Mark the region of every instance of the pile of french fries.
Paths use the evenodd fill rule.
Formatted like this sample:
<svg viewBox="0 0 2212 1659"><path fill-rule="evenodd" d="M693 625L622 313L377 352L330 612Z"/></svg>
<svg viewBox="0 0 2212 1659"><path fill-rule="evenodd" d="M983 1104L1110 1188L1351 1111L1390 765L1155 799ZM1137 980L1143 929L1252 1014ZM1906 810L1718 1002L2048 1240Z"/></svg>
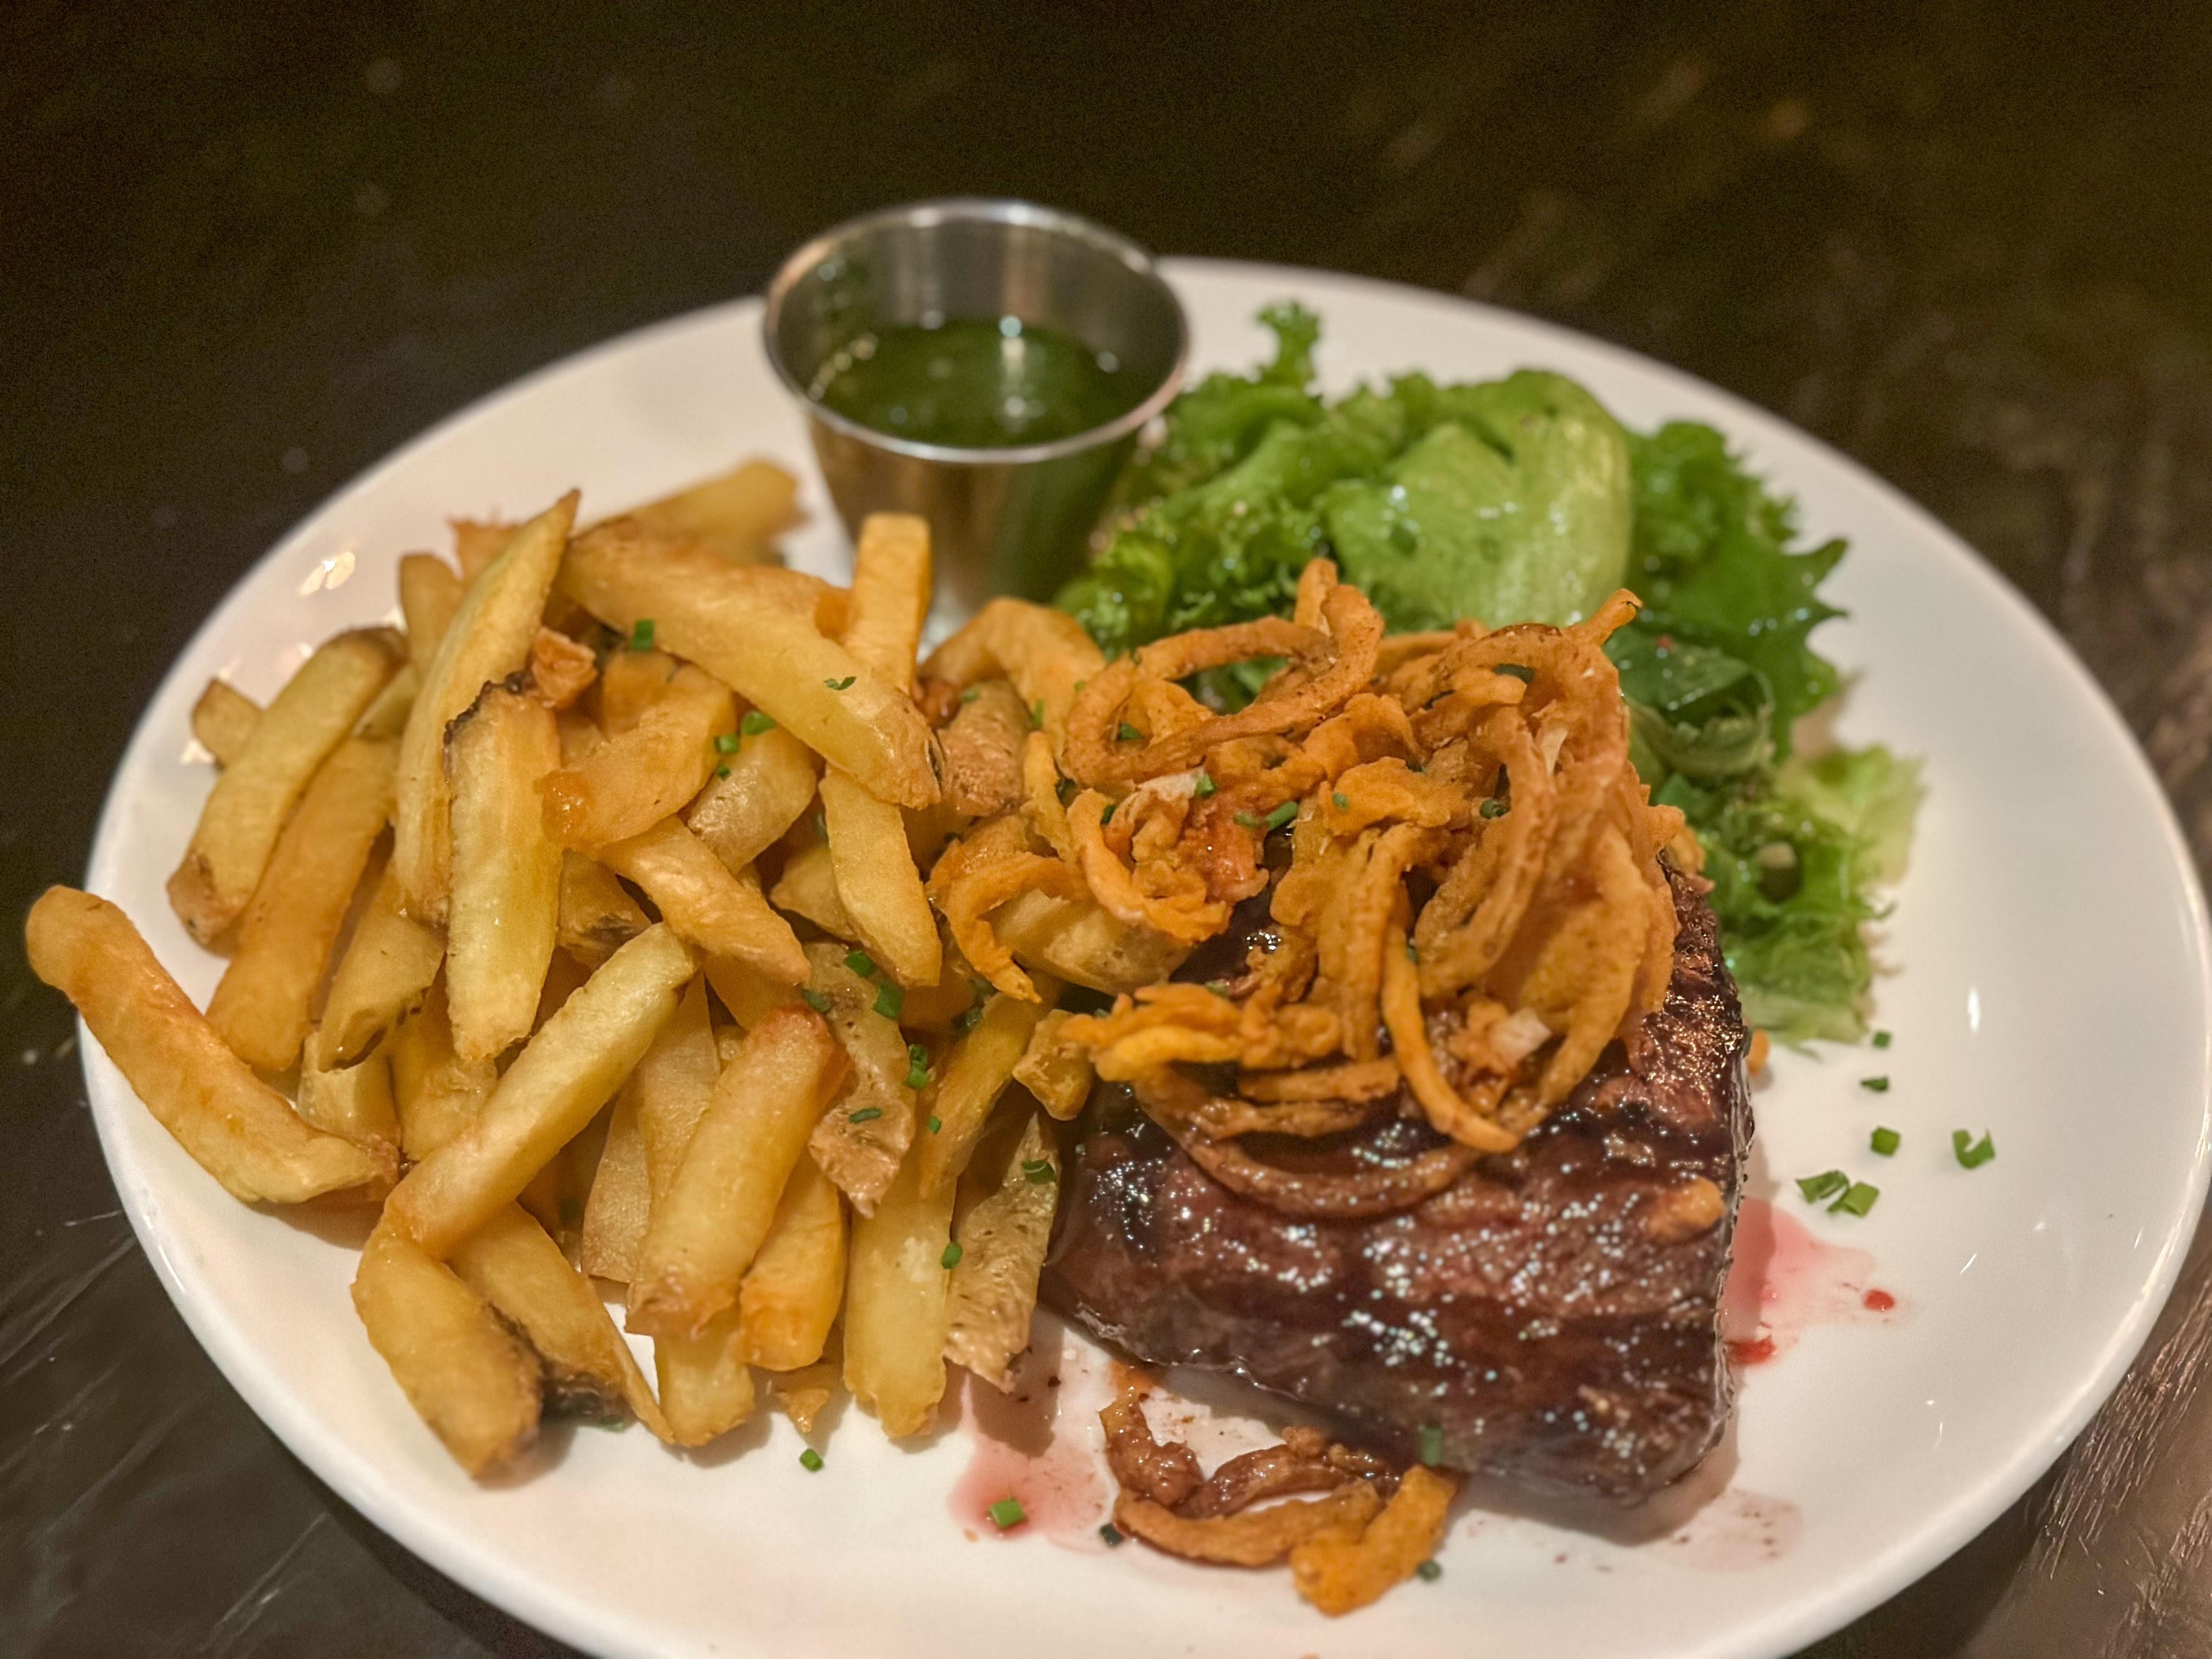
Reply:
<svg viewBox="0 0 2212 1659"><path fill-rule="evenodd" d="M531 1446L547 1407L634 1416L670 1444L699 1447L748 1419L761 1381L806 1435L840 1380L894 1437L931 1427L953 1362L1002 1389L1024 1347L1059 1188L1060 1139L1091 1081L1053 1007L1086 917L1039 929L1033 999L992 993L958 956L927 896L921 866L964 823L942 787L943 748L917 702L916 654L932 588L927 526L896 515L867 521L848 590L781 568L772 544L793 518L793 480L759 462L580 532L574 493L524 525L455 524L456 562L413 553L398 570L403 627L356 629L325 642L264 708L218 680L194 709L194 733L221 768L167 891L191 937L229 962L203 1015L115 905L65 887L48 890L26 924L33 968L69 998L149 1109L206 1171L246 1203L361 1205L373 1217L352 1292L368 1336L425 1423L472 1474L507 1467ZM652 1340L650 1380L607 1306L618 1291L623 1328Z"/></svg>

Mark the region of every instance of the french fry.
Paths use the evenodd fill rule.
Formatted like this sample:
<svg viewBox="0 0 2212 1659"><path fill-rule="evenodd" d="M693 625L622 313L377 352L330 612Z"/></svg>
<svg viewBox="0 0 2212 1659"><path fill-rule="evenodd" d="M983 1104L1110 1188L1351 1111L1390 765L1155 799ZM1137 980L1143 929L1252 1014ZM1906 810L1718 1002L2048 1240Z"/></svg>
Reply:
<svg viewBox="0 0 2212 1659"><path fill-rule="evenodd" d="M696 1334L670 1334L654 1339L655 1361L661 1400L674 1443L689 1448L703 1445L750 1419L757 1405L752 1373L742 1357L738 1315L733 1307L708 1322Z"/></svg>
<svg viewBox="0 0 2212 1659"><path fill-rule="evenodd" d="M187 851L167 885L172 906L194 938L204 945L216 940L246 908L294 807L316 773L398 669L404 648L396 633L379 628L341 634L319 648L265 709L235 762L222 769L207 798Z"/></svg>
<svg viewBox="0 0 2212 1659"><path fill-rule="evenodd" d="M456 1053L465 1062L492 1061L532 1030L556 945L562 856L538 807L537 786L558 763L558 739L553 714L535 698L494 684L451 726L447 741L452 841L446 989Z"/></svg>
<svg viewBox="0 0 2212 1659"><path fill-rule="evenodd" d="M695 981L625 1085L624 1097L635 1103L649 1204L659 1203L672 1182L696 1129L712 1102L724 1065L710 1022L707 998L701 982Z"/></svg>
<svg viewBox="0 0 2212 1659"><path fill-rule="evenodd" d="M443 981L435 979L417 1008L394 1028L388 1044L395 1107L401 1127L402 1147L409 1160L420 1162L446 1145L481 1113L499 1079L490 1064L465 1065L454 1054Z"/></svg>
<svg viewBox="0 0 2212 1659"><path fill-rule="evenodd" d="M871 793L897 805L925 807L938 797L933 744L926 722L911 701L829 638L808 618L760 599L767 568L734 567L703 548L676 546L593 532L574 543L562 568L561 586L596 617L626 633L640 620L654 618L657 637L667 648L706 669L811 748L854 775Z"/></svg>
<svg viewBox="0 0 2212 1659"><path fill-rule="evenodd" d="M1014 1068L1013 1079L1030 1091L1052 1117L1064 1121L1076 1117L1089 1097L1096 1076L1087 1048L1063 1040L1061 1032L1071 1015L1067 1011L1056 1009L1044 1016L1033 1032L1025 1052Z"/></svg>
<svg viewBox="0 0 2212 1659"><path fill-rule="evenodd" d="M397 777L393 858L410 915L433 925L444 922L447 909L450 856L449 799L442 760L447 727L476 702L483 686L519 672L526 665L573 520L577 498L574 491L515 533L501 553L471 585L422 683L403 738Z"/></svg>
<svg viewBox="0 0 2212 1659"><path fill-rule="evenodd" d="M491 1474L526 1451L535 1440L542 1407L539 1364L478 1293L387 1221L372 1232L352 1286L353 1301L373 1346L384 1358L413 1407L465 1469L476 1477Z"/></svg>
<svg viewBox="0 0 2212 1659"><path fill-rule="evenodd" d="M845 648L891 685L910 696L914 692L915 659L932 592L932 549L927 520L912 514L877 513L865 518L858 540L848 619L840 640Z"/></svg>
<svg viewBox="0 0 2212 1659"><path fill-rule="evenodd" d="M902 984L934 985L942 971L942 956L937 921L912 859L899 807L878 799L848 775L832 767L821 781L821 795L838 894L867 949Z"/></svg>
<svg viewBox="0 0 2212 1659"><path fill-rule="evenodd" d="M794 1371L770 1374L768 1380L776 1407L785 1412L803 1437L812 1439L820 1414L825 1409L842 1382L842 1354L833 1337L821 1360Z"/></svg>
<svg viewBox="0 0 2212 1659"><path fill-rule="evenodd" d="M809 1138L812 1159L864 1215L871 1212L896 1174L914 1134L915 1092L908 1084L913 1061L897 1021L883 1012L883 988L854 971L840 945L817 942L807 946L810 1000L823 1015L853 1066L850 1075Z"/></svg>
<svg viewBox="0 0 2212 1659"><path fill-rule="evenodd" d="M769 898L775 908L800 916L839 939L859 941L860 928L840 896L834 861L827 843L817 842L788 856Z"/></svg>
<svg viewBox="0 0 2212 1659"><path fill-rule="evenodd" d="M611 871L582 854L566 850L562 852L556 940L565 952L588 968L599 966L619 946L650 925L647 918Z"/></svg>
<svg viewBox="0 0 2212 1659"><path fill-rule="evenodd" d="M545 1385L558 1404L602 1417L633 1414L664 1442L671 1438L669 1425L633 1356L596 1292L539 1224L514 1206L507 1206L460 1245L450 1261L454 1273L525 1336L543 1363Z"/></svg>
<svg viewBox="0 0 2212 1659"><path fill-rule="evenodd" d="M467 585L450 564L429 552L404 556L398 564L398 580L400 606L404 618L410 660L420 677L429 673L444 636L465 600Z"/></svg>
<svg viewBox="0 0 2212 1659"><path fill-rule="evenodd" d="M796 985L806 978L805 959L790 925L770 908L750 871L735 876L678 821L670 817L640 835L599 848L600 861L643 890L672 929L707 954L744 963L775 978Z"/></svg>
<svg viewBox="0 0 2212 1659"><path fill-rule="evenodd" d="M627 516L653 529L676 533L706 545L725 558L742 563L760 563L775 538L799 521L796 508L797 481L790 472L771 462L755 459L679 492L635 508Z"/></svg>
<svg viewBox="0 0 2212 1659"><path fill-rule="evenodd" d="M1034 1033L1060 992L1056 983L1040 977L1037 988L1046 1001L1037 1004L1005 994L991 997L970 1032L957 1040L940 1059L931 1085L923 1091L920 1110L940 1123L938 1132L923 1136L919 1155L919 1183L925 1196L947 1189L965 1167L993 1107L1012 1078Z"/></svg>
<svg viewBox="0 0 2212 1659"><path fill-rule="evenodd" d="M413 1168L387 1199L386 1215L434 1255L441 1257L519 1194L534 1175L593 1117L629 1073L674 1007L696 968L689 951L668 928L657 925L620 948L535 1036L506 1071L484 1108L453 1139Z"/></svg>
<svg viewBox="0 0 2212 1659"><path fill-rule="evenodd" d="M147 1107L191 1157L228 1190L245 1202L299 1203L324 1194L352 1192L374 1198L390 1182L392 1167L348 1140L309 1128L280 1093L264 1083L230 1049L161 966L123 911L108 902L65 887L53 886L33 904L24 926L27 952L34 974L71 1000L94 1036Z"/></svg>
<svg viewBox="0 0 2212 1659"><path fill-rule="evenodd" d="M992 913L991 924L998 937L1025 967L1045 969L1060 977L1097 990L1119 994L1164 981L1188 955L1190 948L1155 930L1125 925L1089 899L1063 899L1032 890L1020 894Z"/></svg>
<svg viewBox="0 0 2212 1659"><path fill-rule="evenodd" d="M453 519L447 520L454 544L455 559L459 567L464 585L471 585L501 556L521 526L504 521Z"/></svg>
<svg viewBox="0 0 2212 1659"><path fill-rule="evenodd" d="M1000 676L1012 681L1025 707L1042 713L1041 725L1052 739L1056 753L1065 744L1066 719L1074 704L1076 684L1096 676L1103 665L1103 655L1075 617L1056 608L1008 598L993 599L928 659L923 675L963 687Z"/></svg>
<svg viewBox="0 0 2212 1659"><path fill-rule="evenodd" d="M845 1277L845 1225L843 1202L838 1191L811 1158L800 1157L792 1171L769 1231L740 1285L738 1306L744 1359L775 1371L791 1371L820 1359L842 1299Z"/></svg>
<svg viewBox="0 0 2212 1659"><path fill-rule="evenodd" d="M211 679L195 704L190 719L193 737L221 766L230 766L240 757L262 713L260 707L223 679Z"/></svg>
<svg viewBox="0 0 2212 1659"><path fill-rule="evenodd" d="M534 636L530 652L529 668L532 694L550 708L556 711L569 707L598 679L598 667L592 648L565 634L541 625Z"/></svg>
<svg viewBox="0 0 2212 1659"><path fill-rule="evenodd" d="M610 713L610 736L584 760L551 771L539 787L548 830L565 846L587 850L641 834L686 805L709 780L718 763L716 738L733 735L738 720L730 690L698 669L684 664L663 686L662 695L627 726L616 726Z"/></svg>
<svg viewBox="0 0 2212 1659"><path fill-rule="evenodd" d="M733 872L745 867L783 836L811 806L817 787L817 766L813 756L799 740L778 726L743 737L738 750L716 769L728 775L710 778L684 816L687 826Z"/></svg>
<svg viewBox="0 0 2212 1659"><path fill-rule="evenodd" d="M1008 1142L994 1136L981 1167L971 1167L964 1182L980 1194L958 1218L955 1234L960 1250L951 1280L945 1357L1004 1393L1011 1390L1014 1360L1029 1347L1039 1277L1050 1238L1059 1193L1059 1154L1038 1114L1030 1111L1023 1117L1020 1134Z"/></svg>
<svg viewBox="0 0 2212 1659"><path fill-rule="evenodd" d="M411 662L402 664L354 725L353 736L396 744L402 738L419 687L419 678Z"/></svg>
<svg viewBox="0 0 2212 1659"><path fill-rule="evenodd" d="M332 977L321 1023L322 1049L331 1066L347 1067L356 1062L407 1013L421 1003L444 959L444 942L435 933L403 914L398 878L386 866Z"/></svg>
<svg viewBox="0 0 2212 1659"><path fill-rule="evenodd" d="M768 1234L781 1193L829 1096L843 1077L845 1057L821 1019L805 1010L778 1011L750 1032L734 1060L723 1071L665 1190L657 1197L630 1285L627 1328L644 1334L693 1335L736 1300L740 1279Z"/></svg>
<svg viewBox="0 0 2212 1659"><path fill-rule="evenodd" d="M928 1198L921 1194L918 1156L910 1154L872 1216L855 1218L851 1228L843 1325L843 1379L856 1400L874 1408L886 1434L895 1438L921 1433L930 1426L945 1388L944 1352L948 1329L950 1272L946 1267L954 1193L950 1182Z"/></svg>
<svg viewBox="0 0 2212 1659"><path fill-rule="evenodd" d="M236 950L207 1007L208 1020L241 1059L268 1072L283 1072L294 1065L310 1025L313 1001L370 854L382 832L391 802L394 750L390 743L349 738L323 763L279 838L242 920Z"/></svg>
<svg viewBox="0 0 2212 1659"><path fill-rule="evenodd" d="M744 1029L750 1030L775 1009L801 1006L799 988L772 977L748 963L728 958L708 957L702 959L702 975L726 1011Z"/></svg>
<svg viewBox="0 0 2212 1659"><path fill-rule="evenodd" d="M603 666L599 693L599 720L603 737L619 734L635 726L648 709L668 696L684 663L665 652L631 644L610 653Z"/></svg>
<svg viewBox="0 0 2212 1659"><path fill-rule="evenodd" d="M586 1274L627 1285L632 1274L637 1242L642 1237L649 1216L651 1194L634 1089L635 1073L613 1105L605 1141L586 1199L580 1245L580 1263Z"/></svg>
<svg viewBox="0 0 2212 1659"><path fill-rule="evenodd" d="M379 1163L394 1164L400 1138L387 1056L379 1051L348 1067L329 1066L324 1052L325 1035L319 1030L311 1032L301 1048L297 1100L297 1113L312 1128L341 1136L367 1149Z"/></svg>

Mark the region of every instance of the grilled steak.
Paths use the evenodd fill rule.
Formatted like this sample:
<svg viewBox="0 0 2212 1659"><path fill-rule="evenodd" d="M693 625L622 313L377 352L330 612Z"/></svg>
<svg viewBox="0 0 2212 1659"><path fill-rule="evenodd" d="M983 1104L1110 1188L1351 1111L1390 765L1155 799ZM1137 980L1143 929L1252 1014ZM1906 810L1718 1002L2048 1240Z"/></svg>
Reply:
<svg viewBox="0 0 2212 1659"><path fill-rule="evenodd" d="M1284 1214L1215 1183L1116 1085L1101 1085L1087 1109L1045 1284L1049 1299L1100 1337L1144 1362L1224 1370L1337 1416L1346 1431L1397 1455L1494 1473L1537 1489L1638 1500L1687 1472L1721 1437L1733 1395L1717 1323L1744 1157L1752 1133L1740 1010L1698 882L1673 878L1680 930L1668 998L1631 1048L1614 1044L1570 1100L1508 1154L1486 1158L1452 1186L1413 1209L1367 1219L1319 1222ZM1326 1142L1277 1143L1261 1155L1348 1170L1402 1162L1440 1143L1425 1121L1387 1113ZM1178 976L1202 977L1243 955L1234 929Z"/></svg>

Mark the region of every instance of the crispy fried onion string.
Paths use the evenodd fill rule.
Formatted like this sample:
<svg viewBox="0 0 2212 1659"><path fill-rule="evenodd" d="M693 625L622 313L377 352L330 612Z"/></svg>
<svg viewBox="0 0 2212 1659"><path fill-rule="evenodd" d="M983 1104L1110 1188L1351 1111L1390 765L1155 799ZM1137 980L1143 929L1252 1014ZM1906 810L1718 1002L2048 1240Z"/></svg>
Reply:
<svg viewBox="0 0 2212 1659"><path fill-rule="evenodd" d="M1036 987L998 938L988 919L990 912L1020 893L1035 890L1058 897L1080 897L1085 891L1080 873L1056 857L1030 852L1028 829L1017 812L993 819L946 849L933 866L927 885L928 896L945 918L953 939L977 972L1000 991L1024 1000L1040 1000Z"/></svg>

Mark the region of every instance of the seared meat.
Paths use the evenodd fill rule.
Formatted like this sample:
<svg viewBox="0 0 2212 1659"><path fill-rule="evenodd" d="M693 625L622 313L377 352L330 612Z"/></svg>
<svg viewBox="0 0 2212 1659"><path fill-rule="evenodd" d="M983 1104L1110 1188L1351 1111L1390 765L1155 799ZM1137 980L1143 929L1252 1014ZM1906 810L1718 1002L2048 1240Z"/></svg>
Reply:
<svg viewBox="0 0 2212 1659"><path fill-rule="evenodd" d="M1486 1159L1448 1189L1410 1210L1368 1220L1316 1221L1289 1217L1224 1189L1193 1163L1119 1085L1101 1085L1087 1109L1045 1285L1054 1304L1141 1361L1221 1369L1337 1415L1349 1431L1405 1459L1426 1454L1457 1468L1489 1470L1533 1487L1638 1500L1691 1469L1722 1435L1732 1398L1717 1316L1752 1123L1741 1059L1746 1042L1735 988L1718 953L1714 920L1694 881L1674 879L1680 931L1668 999L1628 1052L1616 1043L1569 1101L1510 1154ZM1348 1170L1402 1162L1439 1143L1423 1120L1388 1115L1320 1141L1246 1144L1271 1160Z"/></svg>

